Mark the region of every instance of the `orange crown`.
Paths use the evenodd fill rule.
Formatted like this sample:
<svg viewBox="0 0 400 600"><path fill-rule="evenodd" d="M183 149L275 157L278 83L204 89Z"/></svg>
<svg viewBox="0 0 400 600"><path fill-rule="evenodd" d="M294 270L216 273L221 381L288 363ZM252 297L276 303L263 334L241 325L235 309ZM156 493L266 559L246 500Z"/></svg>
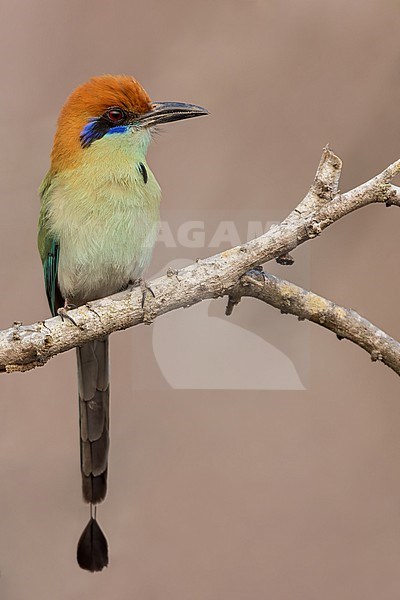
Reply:
<svg viewBox="0 0 400 600"><path fill-rule="evenodd" d="M150 110L151 101L148 95L139 82L132 77L124 75L105 75L98 77L94 77L74 90L65 103L60 113L51 158L53 173L71 167L79 161L83 151L80 142L80 133L90 119L100 116L111 106L118 106L128 112L139 113L144 113Z"/></svg>

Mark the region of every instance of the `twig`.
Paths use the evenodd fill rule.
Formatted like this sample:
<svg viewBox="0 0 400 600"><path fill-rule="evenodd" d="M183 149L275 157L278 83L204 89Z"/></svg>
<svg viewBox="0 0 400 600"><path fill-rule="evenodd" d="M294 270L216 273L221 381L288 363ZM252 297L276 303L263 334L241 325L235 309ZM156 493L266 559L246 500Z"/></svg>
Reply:
<svg viewBox="0 0 400 600"><path fill-rule="evenodd" d="M230 295L226 313L231 314L233 307L240 302L241 298L247 296L261 300L285 313L297 316L299 320L308 320L334 332L339 339L348 339L369 353L372 361L381 361L400 376L400 343L371 323L352 309L340 306L329 300L310 291L304 289L288 281L282 280L270 274L253 270L240 278L239 282Z"/></svg>

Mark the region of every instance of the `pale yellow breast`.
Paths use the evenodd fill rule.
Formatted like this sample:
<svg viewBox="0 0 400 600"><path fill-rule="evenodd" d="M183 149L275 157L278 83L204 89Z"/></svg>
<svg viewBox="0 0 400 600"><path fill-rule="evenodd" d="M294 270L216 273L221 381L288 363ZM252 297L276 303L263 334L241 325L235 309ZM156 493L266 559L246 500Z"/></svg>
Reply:
<svg viewBox="0 0 400 600"><path fill-rule="evenodd" d="M59 281L62 294L71 302L78 304L114 293L125 288L130 280L140 277L150 260L158 229L160 195L160 187L145 161L143 154L134 157L128 152L118 152L118 145L112 155L106 146L106 156L101 156L101 147L96 149L95 157L88 148L87 162L77 170L57 176L55 183L49 218L50 229L60 241ZM146 184L138 166L139 162L143 163L149 176Z"/></svg>

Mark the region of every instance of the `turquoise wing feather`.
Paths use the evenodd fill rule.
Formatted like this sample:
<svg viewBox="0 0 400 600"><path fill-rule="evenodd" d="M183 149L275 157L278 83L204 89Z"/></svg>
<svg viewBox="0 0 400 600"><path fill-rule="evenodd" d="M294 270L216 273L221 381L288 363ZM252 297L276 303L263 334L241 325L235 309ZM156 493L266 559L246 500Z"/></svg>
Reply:
<svg viewBox="0 0 400 600"><path fill-rule="evenodd" d="M41 208L39 221L38 242L39 251L41 256L44 274L45 289L52 316L57 316L57 311L63 304L63 299L58 284L58 271L60 247L57 239L54 238L49 230L47 214L48 202L51 192L52 177L50 171L46 176L41 185L39 192L41 200Z"/></svg>
<svg viewBox="0 0 400 600"><path fill-rule="evenodd" d="M46 293L52 315L56 316L58 308L62 305L62 300L58 285L58 274L59 252L59 246L56 240L52 239L49 250L43 264L44 277Z"/></svg>

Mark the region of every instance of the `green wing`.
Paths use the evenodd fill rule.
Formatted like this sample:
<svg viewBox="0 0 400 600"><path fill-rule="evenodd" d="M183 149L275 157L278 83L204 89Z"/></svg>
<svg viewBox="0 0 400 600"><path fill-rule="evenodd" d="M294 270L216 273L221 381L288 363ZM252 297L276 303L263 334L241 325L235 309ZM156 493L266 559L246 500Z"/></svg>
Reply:
<svg viewBox="0 0 400 600"><path fill-rule="evenodd" d="M43 264L45 287L47 297L52 315L56 316L58 308L63 304L60 291L58 285L58 274L59 252L59 244L53 239L51 243L49 251Z"/></svg>
<svg viewBox="0 0 400 600"><path fill-rule="evenodd" d="M58 276L59 254L60 250L58 240L51 234L48 224L48 205L51 194L51 189L52 177L50 171L46 176L41 185L39 192L41 200L41 208L39 220L38 245L43 267L46 294L52 315L56 316L58 310L63 304L63 300L58 283Z"/></svg>

